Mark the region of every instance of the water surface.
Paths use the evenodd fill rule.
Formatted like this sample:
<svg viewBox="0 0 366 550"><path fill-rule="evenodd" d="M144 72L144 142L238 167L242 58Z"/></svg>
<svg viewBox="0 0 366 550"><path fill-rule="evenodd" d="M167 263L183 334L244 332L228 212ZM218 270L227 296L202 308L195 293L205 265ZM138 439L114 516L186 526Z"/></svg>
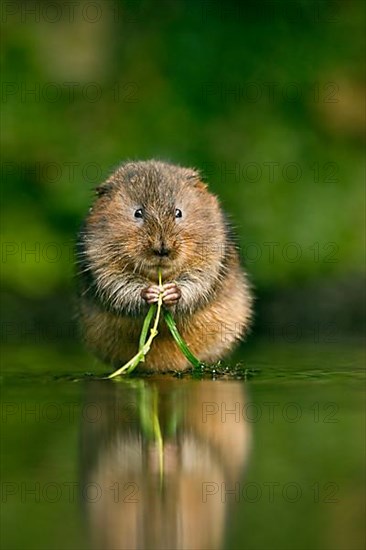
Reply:
<svg viewBox="0 0 366 550"><path fill-rule="evenodd" d="M300 344L282 345L265 343L242 348L233 361L233 375L222 375L223 369L205 377L154 376L118 382L99 380L85 372L102 375L107 369L76 349L39 346L6 349L2 382L2 548L7 549L117 549L121 548L284 549L358 549L364 546L364 392L363 355L359 344L351 343L325 346Z"/></svg>

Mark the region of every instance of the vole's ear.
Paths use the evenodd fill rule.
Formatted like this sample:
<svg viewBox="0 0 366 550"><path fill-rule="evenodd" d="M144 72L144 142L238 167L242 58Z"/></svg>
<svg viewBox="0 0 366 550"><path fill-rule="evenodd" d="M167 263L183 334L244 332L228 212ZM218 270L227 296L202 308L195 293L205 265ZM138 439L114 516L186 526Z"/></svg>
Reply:
<svg viewBox="0 0 366 550"><path fill-rule="evenodd" d="M98 197L100 197L106 194L111 190L112 186L112 182L109 180L107 180L96 187L95 191Z"/></svg>
<svg viewBox="0 0 366 550"><path fill-rule="evenodd" d="M208 184L204 182L200 179L198 179L194 185L197 188L201 190L206 190L208 186Z"/></svg>
<svg viewBox="0 0 366 550"><path fill-rule="evenodd" d="M203 181L202 180L201 174L196 170L191 170L187 178L191 185L200 190L206 190L208 186L208 184Z"/></svg>

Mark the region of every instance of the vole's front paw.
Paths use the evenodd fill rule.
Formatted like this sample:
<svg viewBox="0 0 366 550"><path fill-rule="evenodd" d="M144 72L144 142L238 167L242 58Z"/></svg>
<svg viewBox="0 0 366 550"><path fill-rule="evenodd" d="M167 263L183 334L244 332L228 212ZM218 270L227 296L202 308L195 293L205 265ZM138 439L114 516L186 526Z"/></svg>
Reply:
<svg viewBox="0 0 366 550"><path fill-rule="evenodd" d="M158 302L159 294L161 292L161 288L159 286L155 285L151 285L151 286L144 288L141 292L141 297L150 305Z"/></svg>
<svg viewBox="0 0 366 550"><path fill-rule="evenodd" d="M170 282L172 283L167 283L163 285L163 303L164 305L169 307L177 304L181 297L181 292L179 288L175 282Z"/></svg>

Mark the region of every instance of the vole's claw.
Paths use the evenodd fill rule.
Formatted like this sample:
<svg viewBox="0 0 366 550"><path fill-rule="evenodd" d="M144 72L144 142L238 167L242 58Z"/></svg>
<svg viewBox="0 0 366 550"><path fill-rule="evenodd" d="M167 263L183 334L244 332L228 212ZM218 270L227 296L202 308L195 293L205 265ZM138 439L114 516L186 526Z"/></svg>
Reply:
<svg viewBox="0 0 366 550"><path fill-rule="evenodd" d="M164 284L163 289L164 287L163 296L163 302L165 306L171 306L177 304L181 297L181 292L179 288L174 281L173 283L168 283Z"/></svg>
<svg viewBox="0 0 366 550"><path fill-rule="evenodd" d="M176 282L174 280L173 282L165 283L163 286L163 293L165 294L173 290L180 293L180 290Z"/></svg>
<svg viewBox="0 0 366 550"><path fill-rule="evenodd" d="M141 292L141 297L150 305L158 302L159 295L161 291L159 287L156 285L151 285L151 286L144 288Z"/></svg>

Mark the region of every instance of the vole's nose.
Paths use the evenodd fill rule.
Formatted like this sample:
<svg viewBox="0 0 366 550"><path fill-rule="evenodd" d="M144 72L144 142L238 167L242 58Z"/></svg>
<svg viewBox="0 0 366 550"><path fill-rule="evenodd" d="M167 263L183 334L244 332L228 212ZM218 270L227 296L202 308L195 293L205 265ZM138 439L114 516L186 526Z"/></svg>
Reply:
<svg viewBox="0 0 366 550"><path fill-rule="evenodd" d="M154 247L153 250L154 254L158 256L163 257L169 256L170 252L170 249L164 244L166 243L161 243L159 247Z"/></svg>

